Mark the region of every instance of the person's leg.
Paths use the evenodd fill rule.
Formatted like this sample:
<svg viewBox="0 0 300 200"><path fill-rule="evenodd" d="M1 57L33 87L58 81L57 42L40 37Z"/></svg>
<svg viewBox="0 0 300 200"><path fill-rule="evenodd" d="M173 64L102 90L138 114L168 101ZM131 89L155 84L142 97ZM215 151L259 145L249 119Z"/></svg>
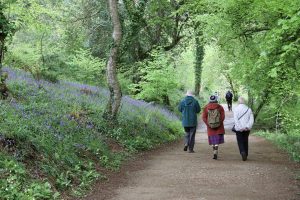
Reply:
<svg viewBox="0 0 300 200"><path fill-rule="evenodd" d="M217 159L218 153L218 145L213 145L213 159Z"/></svg>
<svg viewBox="0 0 300 200"><path fill-rule="evenodd" d="M237 130L236 135L237 141L240 153L241 154L243 152L245 152L244 146L244 142L243 133L242 132L238 132Z"/></svg>
<svg viewBox="0 0 300 200"><path fill-rule="evenodd" d="M249 133L251 132L248 131L243 133L244 135L244 144L246 156L248 156L248 147Z"/></svg>
<svg viewBox="0 0 300 200"><path fill-rule="evenodd" d="M229 102L230 106L230 111L232 111L232 100Z"/></svg>
<svg viewBox="0 0 300 200"><path fill-rule="evenodd" d="M184 151L187 151L188 145L189 147L190 135L190 127L184 127L185 132L184 143Z"/></svg>
<svg viewBox="0 0 300 200"><path fill-rule="evenodd" d="M226 100L228 109L230 112L230 104L228 100Z"/></svg>
<svg viewBox="0 0 300 200"><path fill-rule="evenodd" d="M242 160L245 161L247 160L247 157L245 143L245 137L246 139L244 132L236 132L237 139L240 152L241 156L242 156Z"/></svg>
<svg viewBox="0 0 300 200"><path fill-rule="evenodd" d="M190 132L189 148L189 151L192 152L194 151L195 140L196 128L197 127L191 127Z"/></svg>

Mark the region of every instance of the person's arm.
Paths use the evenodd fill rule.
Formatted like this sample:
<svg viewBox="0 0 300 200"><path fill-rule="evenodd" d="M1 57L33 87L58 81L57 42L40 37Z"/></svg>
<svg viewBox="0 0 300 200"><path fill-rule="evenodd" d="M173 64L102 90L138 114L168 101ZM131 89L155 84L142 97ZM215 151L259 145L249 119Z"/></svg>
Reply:
<svg viewBox="0 0 300 200"><path fill-rule="evenodd" d="M250 110L250 117L246 127L248 130L251 130L254 123L254 118L251 108Z"/></svg>
<svg viewBox="0 0 300 200"><path fill-rule="evenodd" d="M225 119L225 112L223 106L220 105L219 110L221 114L221 121L223 122Z"/></svg>
<svg viewBox="0 0 300 200"><path fill-rule="evenodd" d="M182 112L182 108L183 110L182 105L182 101L181 101L178 107L179 112Z"/></svg>
<svg viewBox="0 0 300 200"><path fill-rule="evenodd" d="M202 117L202 119L207 126L207 117L208 113L206 107L204 107Z"/></svg>
<svg viewBox="0 0 300 200"><path fill-rule="evenodd" d="M239 109L238 108L234 110L233 113L234 117L234 121L235 129L239 131L241 127L241 124L238 118Z"/></svg>
<svg viewBox="0 0 300 200"><path fill-rule="evenodd" d="M199 113L201 109L198 101L196 99L196 113Z"/></svg>

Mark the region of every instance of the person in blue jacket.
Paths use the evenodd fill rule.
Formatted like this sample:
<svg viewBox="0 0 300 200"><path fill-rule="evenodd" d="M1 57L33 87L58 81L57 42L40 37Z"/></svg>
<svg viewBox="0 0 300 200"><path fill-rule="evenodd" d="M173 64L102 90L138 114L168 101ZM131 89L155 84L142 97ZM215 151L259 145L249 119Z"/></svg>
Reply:
<svg viewBox="0 0 300 200"><path fill-rule="evenodd" d="M185 135L184 151L187 151L188 148L190 153L194 153L195 135L198 122L197 119L197 115L200 111L200 107L199 103L193 96L193 92L189 90L188 90L186 94L186 96L180 103L178 107L178 109L182 114L182 124L184 128L186 134Z"/></svg>

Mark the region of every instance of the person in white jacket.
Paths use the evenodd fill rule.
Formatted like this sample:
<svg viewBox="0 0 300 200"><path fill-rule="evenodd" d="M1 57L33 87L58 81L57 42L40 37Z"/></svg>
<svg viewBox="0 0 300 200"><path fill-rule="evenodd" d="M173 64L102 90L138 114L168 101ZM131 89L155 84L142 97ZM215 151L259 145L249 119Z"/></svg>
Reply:
<svg viewBox="0 0 300 200"><path fill-rule="evenodd" d="M248 140L251 128L252 128L254 121L254 119L252 111L246 104L245 106L245 100L243 97L239 97L238 102L238 106L234 108L233 112L234 116L234 124L237 141L240 153L243 161L246 161L248 156Z"/></svg>

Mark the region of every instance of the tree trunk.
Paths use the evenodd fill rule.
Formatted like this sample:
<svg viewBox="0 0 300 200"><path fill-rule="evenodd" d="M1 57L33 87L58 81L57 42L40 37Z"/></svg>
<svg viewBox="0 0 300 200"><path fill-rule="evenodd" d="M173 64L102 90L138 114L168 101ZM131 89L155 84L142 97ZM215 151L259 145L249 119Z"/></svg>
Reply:
<svg viewBox="0 0 300 200"><path fill-rule="evenodd" d="M117 65L118 53L122 37L122 33L120 21L118 11L118 1L116 0L108 0L109 5L109 9L111 16L113 27L113 44L111 49L109 58L107 64L107 80L110 93L109 101L107 107L107 108L106 112L107 116L105 116L113 121L115 121L118 113L121 102L122 95L120 85L117 77L117 73L116 69Z"/></svg>
<svg viewBox="0 0 300 200"><path fill-rule="evenodd" d="M1 75L2 66L4 55L4 49L5 47L4 40L2 41L1 39L0 44L0 73Z"/></svg>
<svg viewBox="0 0 300 200"><path fill-rule="evenodd" d="M254 109L254 99L252 94L250 90L248 88L248 105L253 111Z"/></svg>
<svg viewBox="0 0 300 200"><path fill-rule="evenodd" d="M237 101L238 100L238 96L237 89L236 91L232 80L232 79L229 74L225 74L225 76L230 85L231 90L233 94L233 101Z"/></svg>
<svg viewBox="0 0 300 200"><path fill-rule="evenodd" d="M204 55L204 45L202 44L201 43L199 36L196 35L195 39L196 47L196 59L194 68L195 72L195 96L199 96L200 91L201 87L201 82L202 70L202 66Z"/></svg>
<svg viewBox="0 0 300 200"><path fill-rule="evenodd" d="M262 99L257 108L254 112L254 120L255 122L261 110L268 101L269 97L269 91L264 91L264 97L263 95Z"/></svg>
<svg viewBox="0 0 300 200"><path fill-rule="evenodd" d="M170 100L168 95L166 94L162 96L164 105L170 106Z"/></svg>
<svg viewBox="0 0 300 200"><path fill-rule="evenodd" d="M44 31L40 39L40 49L42 64L42 66L45 67L45 60L43 48L43 42L45 34L45 33Z"/></svg>

